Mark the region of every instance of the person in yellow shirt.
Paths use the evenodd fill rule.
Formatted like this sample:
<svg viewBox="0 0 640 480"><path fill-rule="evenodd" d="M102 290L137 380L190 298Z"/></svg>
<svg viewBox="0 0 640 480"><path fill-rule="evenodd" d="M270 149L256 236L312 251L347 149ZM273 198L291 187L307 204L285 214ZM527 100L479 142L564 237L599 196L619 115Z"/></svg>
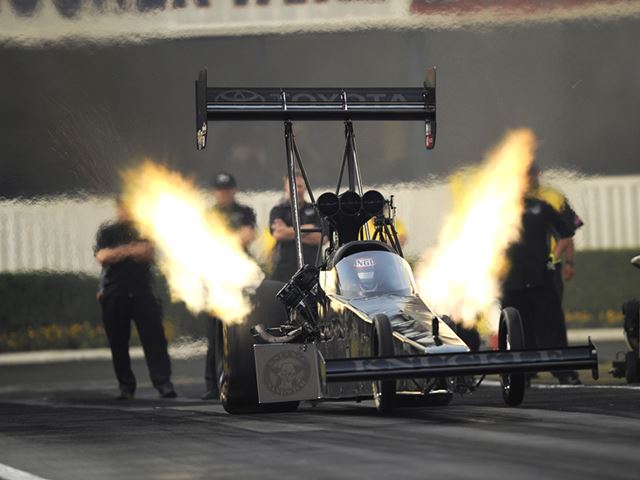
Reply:
<svg viewBox="0 0 640 480"><path fill-rule="evenodd" d="M550 271L550 280L559 300L559 308L556 313L556 317L552 323L554 327L553 332L549 332L548 340L552 343L548 347L567 347L567 338L565 317L562 305L564 289L564 281L571 281L575 272L575 251L573 237L558 239L549 232L548 238L549 250L549 260L548 267ZM584 223L571 207L565 195L550 186L541 184L540 179L540 167L534 162L530 169L530 187L526 197L544 201L560 214L563 220L575 230L581 227ZM572 371L552 372L562 384L581 384L577 372Z"/></svg>
<svg viewBox="0 0 640 480"><path fill-rule="evenodd" d="M539 199L551 205L563 218L568 223L576 230L585 225L580 218L572 208L567 198L559 191L549 186L541 184L539 180L540 172L539 167L534 163L531 168L532 172L532 187L528 194L529 197ZM561 300L563 296L563 281L569 281L573 278L575 271L575 250L573 238L558 240L551 234L549 237L549 253L551 263L552 261L553 270L557 272L558 293Z"/></svg>

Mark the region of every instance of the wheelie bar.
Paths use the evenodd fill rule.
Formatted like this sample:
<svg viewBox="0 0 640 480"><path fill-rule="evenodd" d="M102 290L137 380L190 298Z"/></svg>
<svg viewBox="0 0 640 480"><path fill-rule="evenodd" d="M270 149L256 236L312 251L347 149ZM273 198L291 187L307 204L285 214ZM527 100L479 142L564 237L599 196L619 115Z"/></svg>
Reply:
<svg viewBox="0 0 640 480"><path fill-rule="evenodd" d="M576 346L557 349L530 350L490 351L385 357L341 359L331 359L325 361L326 382L368 381L409 378L428 378L444 376L449 377L467 375L502 374L562 370L591 370L594 379L598 379L598 365L596 349L589 338L589 344L585 346Z"/></svg>

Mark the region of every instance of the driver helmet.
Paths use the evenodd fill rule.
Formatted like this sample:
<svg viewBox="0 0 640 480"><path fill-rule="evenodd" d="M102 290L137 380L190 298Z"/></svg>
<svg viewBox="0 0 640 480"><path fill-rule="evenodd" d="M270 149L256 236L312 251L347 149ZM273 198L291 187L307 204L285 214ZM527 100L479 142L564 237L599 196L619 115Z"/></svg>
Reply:
<svg viewBox="0 0 640 480"><path fill-rule="evenodd" d="M378 281L375 269L376 264L374 257L359 257L354 259L354 268L360 287L363 292L372 292L376 290L378 285Z"/></svg>

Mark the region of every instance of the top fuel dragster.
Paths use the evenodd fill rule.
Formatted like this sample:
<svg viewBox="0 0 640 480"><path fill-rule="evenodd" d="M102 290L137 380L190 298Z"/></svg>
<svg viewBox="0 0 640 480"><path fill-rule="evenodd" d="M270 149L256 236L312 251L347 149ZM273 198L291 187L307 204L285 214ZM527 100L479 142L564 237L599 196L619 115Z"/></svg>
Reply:
<svg viewBox="0 0 640 480"><path fill-rule="evenodd" d="M394 226L394 205L376 190L363 191L353 125L354 121L389 120L424 121L426 149L434 148L436 137L436 69L431 67L421 88L239 88L207 87L207 72L202 70L196 83L196 137L198 149L206 148L208 127L218 121L283 121L292 216L299 271L285 284L266 279L253 295L253 310L242 325L220 325L217 349L221 395L224 408L231 413L295 410L301 400L342 399L373 399L379 412L390 412L394 407L448 404L454 392L472 391L478 384L473 377L499 373L505 403L512 406L522 403L527 372L589 368L597 378L597 353L590 341L584 346L538 350L527 349L524 339L522 321L517 310L505 307L500 315L497 351L472 352L456 333L456 325L446 316L433 311L423 300L430 292L417 292L412 272L403 254ZM336 190L315 197L294 139L293 121L344 121L345 145ZM301 235L307 231L299 226L299 202L294 182L296 169L303 175L313 205L323 222L320 230L329 242L325 250L320 247L315 265L304 265Z"/></svg>

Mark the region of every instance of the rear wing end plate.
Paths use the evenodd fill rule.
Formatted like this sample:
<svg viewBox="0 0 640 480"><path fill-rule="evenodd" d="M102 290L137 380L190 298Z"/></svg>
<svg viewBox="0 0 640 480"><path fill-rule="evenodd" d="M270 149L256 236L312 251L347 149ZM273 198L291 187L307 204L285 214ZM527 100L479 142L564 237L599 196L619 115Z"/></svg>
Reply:
<svg viewBox="0 0 640 480"><path fill-rule="evenodd" d="M436 70L434 66L427 71L423 86L416 88L255 88L233 87L207 87L207 70L201 71L196 82L196 117L197 149L205 149L207 138L207 122L224 120L233 121L355 121L360 120L389 121L400 120L411 121L420 120L425 122L426 147L430 149L435 146L436 116Z"/></svg>

